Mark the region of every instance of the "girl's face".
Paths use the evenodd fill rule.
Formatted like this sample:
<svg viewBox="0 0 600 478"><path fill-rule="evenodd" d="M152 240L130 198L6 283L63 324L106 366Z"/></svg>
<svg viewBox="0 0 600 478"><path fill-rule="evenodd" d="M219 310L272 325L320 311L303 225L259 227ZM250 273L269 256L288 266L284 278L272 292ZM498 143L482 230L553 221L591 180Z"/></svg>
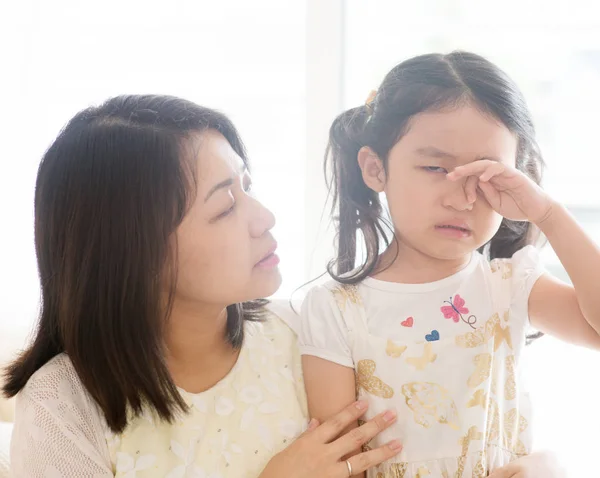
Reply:
<svg viewBox="0 0 600 478"><path fill-rule="evenodd" d="M365 180L370 187L379 192L385 192L396 234L401 244L431 257L446 260L461 259L489 241L498 230L502 219L490 206L480 193L476 193L474 202L467 199L467 191L477 192L475 178L452 182L446 179L446 174L458 166L482 159L499 161L514 167L516 158L517 139L503 124L472 106L466 105L459 108L434 112L421 113L411 120L408 131L389 152L387 175L383 170L380 160L370 152L360 152L359 159Z"/></svg>
<svg viewBox="0 0 600 478"><path fill-rule="evenodd" d="M197 172L197 190L194 202L176 233L178 256L178 280L174 297L179 306L196 304L225 306L271 295L280 287L281 279L277 265L279 261L275 253L276 243L270 232L276 222L274 216L251 195L251 180L242 160L231 147L228 141L218 132L210 130L199 137L196 162Z"/></svg>

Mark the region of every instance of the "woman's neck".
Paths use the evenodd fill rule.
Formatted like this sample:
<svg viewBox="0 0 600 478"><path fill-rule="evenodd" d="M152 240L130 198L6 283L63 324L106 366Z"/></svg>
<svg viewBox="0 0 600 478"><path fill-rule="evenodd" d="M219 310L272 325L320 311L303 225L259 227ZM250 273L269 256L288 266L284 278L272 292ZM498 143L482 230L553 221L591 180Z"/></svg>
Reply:
<svg viewBox="0 0 600 478"><path fill-rule="evenodd" d="M468 264L471 258L471 254L455 259L439 259L423 253L407 244L394 240L379 258L377 267L373 277L383 281L412 284L428 283L446 278L464 269Z"/></svg>
<svg viewBox="0 0 600 478"><path fill-rule="evenodd" d="M227 313L225 308L187 306L175 303L169 319L165 334L166 355L167 365L176 385L190 393L199 393L209 389L225 377L237 361L239 351L232 346L227 339Z"/></svg>

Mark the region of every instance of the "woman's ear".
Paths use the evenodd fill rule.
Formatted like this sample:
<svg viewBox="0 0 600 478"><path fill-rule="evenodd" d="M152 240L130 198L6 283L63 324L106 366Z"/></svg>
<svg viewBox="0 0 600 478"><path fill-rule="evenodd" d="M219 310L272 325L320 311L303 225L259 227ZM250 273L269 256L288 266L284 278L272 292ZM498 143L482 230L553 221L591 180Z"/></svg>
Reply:
<svg viewBox="0 0 600 478"><path fill-rule="evenodd" d="M384 190L386 179L385 170L382 162L376 153L371 148L364 146L358 151L358 161L362 174L363 180L369 188L378 193L383 192Z"/></svg>

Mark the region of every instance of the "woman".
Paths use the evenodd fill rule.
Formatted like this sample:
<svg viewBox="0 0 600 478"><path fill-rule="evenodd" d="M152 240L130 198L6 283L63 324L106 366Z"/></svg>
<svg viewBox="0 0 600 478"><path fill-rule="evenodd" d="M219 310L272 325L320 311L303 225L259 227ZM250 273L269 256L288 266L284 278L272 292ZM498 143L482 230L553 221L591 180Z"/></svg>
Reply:
<svg viewBox="0 0 600 478"><path fill-rule="evenodd" d="M296 440L306 423L306 405L295 335L280 319L268 312L261 298L273 294L280 284L276 244L270 233L275 218L253 198L245 150L233 124L223 115L177 98L157 96L126 96L76 114L45 154L38 172L35 201L35 239L42 290L42 311L34 342L6 371L5 395L19 395L11 455L14 476L175 477L345 477L381 463L399 452L401 444L396 441L345 460L346 456L395 421L393 410L382 414L351 433L338 438L341 430L364 413L364 403L353 404L324 425L311 422L308 431ZM518 467L551 476L547 457L540 455Z"/></svg>

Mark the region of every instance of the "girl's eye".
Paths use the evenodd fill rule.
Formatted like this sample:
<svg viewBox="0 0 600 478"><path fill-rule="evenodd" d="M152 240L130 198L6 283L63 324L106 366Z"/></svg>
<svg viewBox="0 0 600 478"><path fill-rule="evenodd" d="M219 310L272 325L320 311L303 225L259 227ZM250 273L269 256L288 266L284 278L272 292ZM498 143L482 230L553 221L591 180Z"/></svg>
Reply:
<svg viewBox="0 0 600 478"><path fill-rule="evenodd" d="M448 172L445 168L434 166L427 166L423 167L423 169L429 172L438 173L442 173L447 174Z"/></svg>

